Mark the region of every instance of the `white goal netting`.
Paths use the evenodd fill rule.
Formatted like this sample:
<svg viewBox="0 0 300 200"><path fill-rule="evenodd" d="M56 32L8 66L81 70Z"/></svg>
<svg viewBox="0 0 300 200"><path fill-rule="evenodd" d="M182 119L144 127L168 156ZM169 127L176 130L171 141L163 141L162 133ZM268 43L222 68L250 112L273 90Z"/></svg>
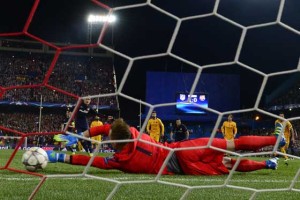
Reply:
<svg viewBox="0 0 300 200"><path fill-rule="evenodd" d="M279 0L275 20L252 23L247 23L227 17L226 12L221 12L220 7L223 1L219 0L214 1L212 11L204 14L196 14L182 17L172 13L172 9L166 9L157 2L149 0L143 3L131 4L114 7L110 7L100 1L92 1L98 6L105 8L109 16L127 10L143 8L147 7L165 18L171 19L175 25L164 52L153 53L141 55L133 52L134 56L125 54L122 49L114 48L102 42L109 27L108 22L104 25L99 33L97 44L97 48L103 49L118 57L128 61L127 67L115 92L89 94L89 96L82 95L78 100L77 105L86 98L99 99L116 96L146 107L148 111L140 128L140 133L145 132L147 122L150 118L152 111L164 107L175 107L178 102L161 102L153 104L127 93L124 89L128 79L135 72L133 69L136 63L163 57L168 57L179 62L183 65L193 69L193 79L188 89L188 94L194 94L201 83L201 76L207 71L215 69L215 72L230 68L230 66L236 66L232 70L238 69L255 75L262 81L254 98L254 103L249 107L232 110L219 110L212 107L200 107L205 111L214 115L215 119L209 142L206 146L177 149L164 148L168 149L169 153L159 173L154 176L137 175L129 178L120 176L104 176L97 174L89 173L94 156L80 174L57 173L51 174L45 174L30 195L29 199L33 199L48 181L59 179L85 178L103 183L111 184L113 189L106 193L105 199L117 199L131 195L125 192L130 187L136 187L138 191L142 185L147 186L154 184L153 188L159 192L161 192L159 187L171 187L178 199L191 199L198 198L196 191L213 193L217 190L223 191L225 196L229 193L236 199L235 193L246 192L248 199L260 199L260 194L269 194L275 192L283 192L297 199L300 195L299 177L300 173L299 166L291 167L292 179L282 180L282 175L278 176L278 180L272 176L272 182L278 182L275 188L266 187L258 188L256 183L264 184L262 179L258 180L252 177L235 177L236 169L241 159L245 157L252 157L269 156L275 153L280 156L285 155L278 150L279 139L274 147L262 152L233 152L221 150L211 145L213 139L217 136L219 128L225 116L229 114L257 113L275 120L278 116L272 110L264 109L261 105L265 90L270 88L269 81L279 76L298 74L300 70L300 59L299 54L296 66L285 66L281 69L274 69L254 66L243 61L248 58L253 59L264 59L265 55L255 56L246 56L241 52L245 51L255 55L255 51L248 48L244 49L245 43L249 44L249 40L254 37L252 32L258 32L266 28L275 26L280 28L279 34L283 32L291 35L299 43L300 31L282 20L285 13L285 6L289 0ZM229 26L235 30L231 33L238 38L233 39L236 43L231 60L221 58L217 56L203 64L194 57L184 53L184 49L178 50L178 37L190 37L186 33L186 24L196 21L204 21L209 18L213 18L217 23L206 28L213 29L220 25L222 29ZM227 177L206 177L197 181L197 177L188 177L189 181L181 181L185 176L163 177L162 173L173 153L179 151L208 148L215 149L236 157L237 161ZM83 46L65 47L50 46L55 49L56 54L48 72L54 69L59 54L70 49L87 48ZM85 139L98 144L96 151L104 144L111 143L108 141L99 142L91 139ZM261 33L264 37L258 38L256 43L258 50L263 47L258 45L264 38L267 33L262 31ZM299 114L286 119L294 123L300 120ZM213 54L226 52L226 49L222 51L211 52L211 47L207 43L209 52ZM34 37L26 32L27 36L43 43L46 41ZM300 53L299 46L294 48L293 55ZM288 155L296 161L300 159L297 155ZM222 38L215 39L226 43L226 36ZM43 83L48 84L49 75ZM143 198L140 196L134 196L131 198ZM265 184L269 184L269 180L265 180ZM30 27L29 21L26 28ZM214 40L212 37L206 40ZM195 43L201 46L201 42ZM147 142L137 138L141 142ZM103 192L100 187L99 193ZM73 134L76 138L80 136ZM254 82L258 80L248 80ZM195 30L187 30L192 32Z"/></svg>

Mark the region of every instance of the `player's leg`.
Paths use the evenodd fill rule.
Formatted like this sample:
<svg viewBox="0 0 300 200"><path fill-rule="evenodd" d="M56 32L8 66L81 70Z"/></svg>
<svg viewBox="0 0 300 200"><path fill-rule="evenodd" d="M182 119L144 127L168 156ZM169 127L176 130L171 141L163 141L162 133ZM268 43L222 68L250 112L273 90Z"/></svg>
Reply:
<svg viewBox="0 0 300 200"><path fill-rule="evenodd" d="M151 131L150 132L150 137L157 142L159 141L159 133L158 133Z"/></svg>
<svg viewBox="0 0 300 200"><path fill-rule="evenodd" d="M264 169L273 169L273 170L277 169L278 161L277 163L277 158L273 158L265 161L256 161L248 159L241 159L238 166L237 165L236 171L241 172L249 172ZM238 160L234 159L228 157L224 157L223 162L223 163L227 168L231 170L237 161Z"/></svg>
<svg viewBox="0 0 300 200"><path fill-rule="evenodd" d="M284 156L283 156L286 161L288 158L286 155L286 154L285 146L283 147L281 147L280 150L281 153L285 154Z"/></svg>
<svg viewBox="0 0 300 200"><path fill-rule="evenodd" d="M66 146L66 149L72 153L73 154L75 154L75 150L73 149L73 145L71 146Z"/></svg>
<svg viewBox="0 0 300 200"><path fill-rule="evenodd" d="M284 155L285 153L284 157L285 161L288 161L289 159L287 155L286 155L289 144L289 142L287 142L285 146L281 147L280 150Z"/></svg>
<svg viewBox="0 0 300 200"><path fill-rule="evenodd" d="M88 141L83 139L79 139L80 142L84 150L91 156L93 156L93 152L92 145L91 141ZM77 133L81 133L80 134L86 130L88 129L88 126L85 130L83 129L79 129L78 127L77 132Z"/></svg>
<svg viewBox="0 0 300 200"><path fill-rule="evenodd" d="M231 133L225 133L224 135L224 139L229 140L233 140L234 138L233 134Z"/></svg>
<svg viewBox="0 0 300 200"><path fill-rule="evenodd" d="M176 151L175 153L178 161L184 174L195 175L215 175L228 174L228 170L222 163L224 153L211 148L200 148L202 149L188 150ZM172 143L166 145L171 148L175 148L198 147L202 147L206 146L209 141L209 138L198 138L196 139L188 140L180 142L176 142ZM217 138L213 140L212 145L221 149L226 149L226 140Z"/></svg>
<svg viewBox="0 0 300 200"><path fill-rule="evenodd" d="M92 143L92 147L94 150L96 146L96 142L91 142ZM91 137L91 139L96 140L96 137L98 136L93 136L95 137Z"/></svg>
<svg viewBox="0 0 300 200"><path fill-rule="evenodd" d="M102 136L101 135L97 135L99 136L95 136L91 138L95 140L98 142L99 142L99 143L93 142L92 143L92 148L95 149L96 147L102 140Z"/></svg>
<svg viewBox="0 0 300 200"><path fill-rule="evenodd" d="M84 149L80 141L78 141L77 144L77 148L78 152L82 152Z"/></svg>
<svg viewBox="0 0 300 200"><path fill-rule="evenodd" d="M160 134L158 133L154 136L154 140L157 142L161 141L160 140Z"/></svg>
<svg viewBox="0 0 300 200"><path fill-rule="evenodd" d="M254 151L262 148L266 146L273 146L276 144L277 138L276 136L242 136L237 139L234 139L233 143L232 141L229 141L228 144L228 149L230 150L234 149L235 150L247 150ZM284 137L282 137L282 141L280 142L279 146L284 146L286 142L285 141Z"/></svg>
<svg viewBox="0 0 300 200"><path fill-rule="evenodd" d="M216 138L214 138L212 142L212 146L222 149L227 150L233 151L238 150L244 150L255 151L260 149L266 146L272 146L276 145L277 137L273 136L242 136L237 139L232 140L228 140ZM168 145L172 148L182 147L193 146L206 146L210 139L208 138L200 138L192 140L191 140L184 142L176 143Z"/></svg>

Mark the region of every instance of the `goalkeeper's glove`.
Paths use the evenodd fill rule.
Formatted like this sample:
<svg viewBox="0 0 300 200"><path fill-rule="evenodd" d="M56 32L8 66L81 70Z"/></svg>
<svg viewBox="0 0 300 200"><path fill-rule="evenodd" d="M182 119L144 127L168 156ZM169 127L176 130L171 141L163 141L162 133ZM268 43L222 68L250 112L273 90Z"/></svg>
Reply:
<svg viewBox="0 0 300 200"><path fill-rule="evenodd" d="M77 144L78 140L79 139L71 135L57 134L59 135L55 135L54 138L54 140L58 142L66 142L66 146L72 146L73 144Z"/></svg>

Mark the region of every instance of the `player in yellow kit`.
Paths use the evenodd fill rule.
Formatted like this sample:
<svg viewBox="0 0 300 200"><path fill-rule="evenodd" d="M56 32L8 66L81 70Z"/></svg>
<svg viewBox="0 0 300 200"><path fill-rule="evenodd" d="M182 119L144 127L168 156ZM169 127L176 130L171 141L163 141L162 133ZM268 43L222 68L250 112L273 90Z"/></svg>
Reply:
<svg viewBox="0 0 300 200"><path fill-rule="evenodd" d="M97 126L102 126L103 124L100 120L100 119L97 115L91 123L90 128ZM93 139L97 141L101 142L102 138L101 139L101 135L97 135L99 136L95 136L90 139ZM95 148L96 144L92 142L93 148Z"/></svg>
<svg viewBox="0 0 300 200"><path fill-rule="evenodd" d="M224 139L229 140L234 140L235 137L237 133L237 126L235 122L233 120L233 116L234 115L230 114L229 113L227 121L224 121L222 126L221 129Z"/></svg>
<svg viewBox="0 0 300 200"><path fill-rule="evenodd" d="M281 152L285 154L286 154L286 152L289 146L290 142L290 137L293 143L294 141L295 143L295 135L292 124L290 123L292 122L286 121L284 132L284 135L286 140L286 144L282 147L280 149ZM275 122L275 127L277 123L279 123L283 125L285 121L281 119L277 119ZM285 118L284 113L279 113L279 116L283 118ZM287 155L284 155L285 161L287 161L289 160Z"/></svg>
<svg viewBox="0 0 300 200"><path fill-rule="evenodd" d="M160 141L160 140L164 135L164 125L160 119L156 117L158 116L157 115L155 111L153 111L151 117L148 122L147 125L146 129L148 133L149 133L151 138L158 142Z"/></svg>

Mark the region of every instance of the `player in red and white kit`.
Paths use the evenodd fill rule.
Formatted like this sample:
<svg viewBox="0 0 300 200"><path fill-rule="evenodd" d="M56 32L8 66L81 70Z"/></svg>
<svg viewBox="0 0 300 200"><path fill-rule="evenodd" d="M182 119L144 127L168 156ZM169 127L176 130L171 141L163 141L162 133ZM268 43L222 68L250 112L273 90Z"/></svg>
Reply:
<svg viewBox="0 0 300 200"><path fill-rule="evenodd" d="M161 148L160 146L175 148L206 146L210 138L201 138L168 144L169 143L159 143L150 138L148 134L142 134L140 139L147 142L155 143L157 145L153 145L141 141L112 143L116 151L112 157L105 157L96 156L91 166L103 169L117 169L129 173L136 173L157 174L166 158L169 153L169 149ZM175 151L171 157L167 165L163 170L162 174L177 174L200 175L217 175L228 174L230 169L232 168L236 161L235 159L224 157L224 153L210 148ZM213 139L212 146L225 150L247 150L254 151L266 146L275 145L277 138L276 136L243 136L228 142L224 139ZM117 119L112 125L108 124L101 126L94 127L81 134L86 137L91 137L97 135L108 135L111 140L121 140L136 139L140 133L134 127L130 127L121 119ZM264 169L277 169L277 159L273 158L266 161L255 161L247 159L242 159L235 171L246 172ZM48 151L49 162L62 162L69 163L73 165L86 165L91 157L83 155L69 155ZM70 135L62 135L61 139L71 144L78 139ZM285 139L283 137L279 145L284 146Z"/></svg>

